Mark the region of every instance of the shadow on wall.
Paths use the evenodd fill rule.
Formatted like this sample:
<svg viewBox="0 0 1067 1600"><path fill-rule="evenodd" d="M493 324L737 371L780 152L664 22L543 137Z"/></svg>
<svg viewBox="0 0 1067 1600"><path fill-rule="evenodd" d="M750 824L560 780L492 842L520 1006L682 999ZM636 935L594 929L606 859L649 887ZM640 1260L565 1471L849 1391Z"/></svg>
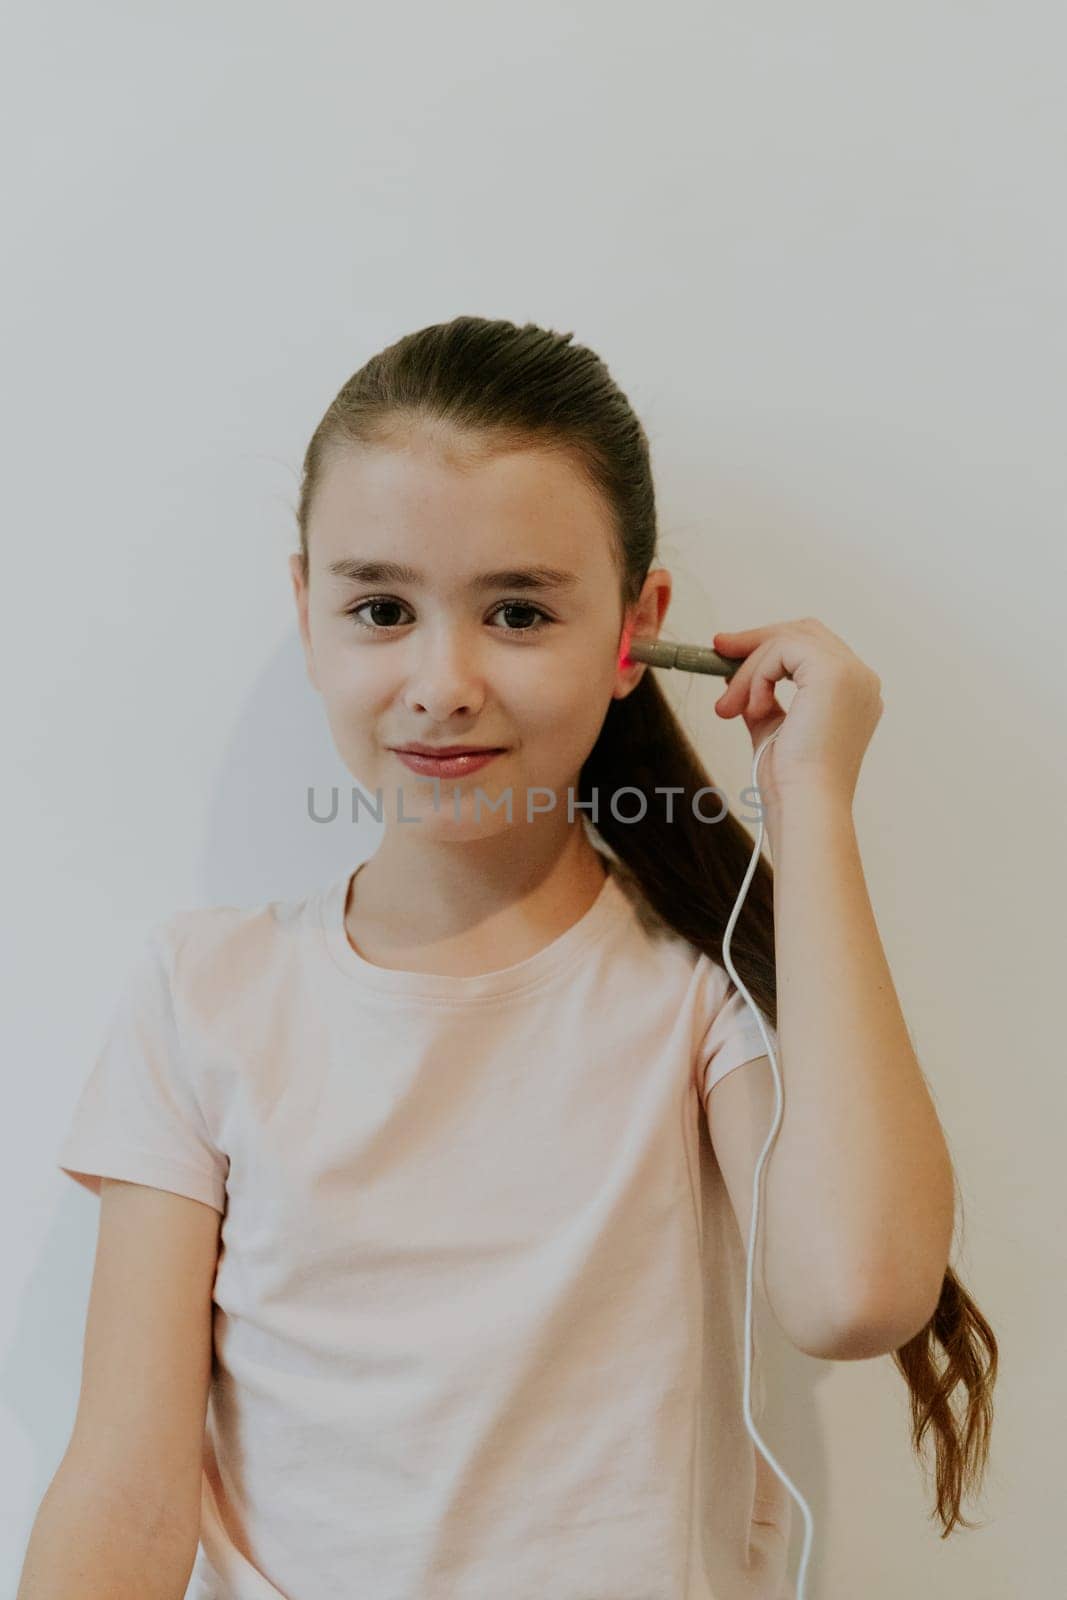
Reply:
<svg viewBox="0 0 1067 1600"><path fill-rule="evenodd" d="M226 746L205 820L197 904L253 906L275 899L297 898L339 876L346 865L354 865L372 856L384 830L364 803L358 824L351 821L351 792L356 782L336 752L322 699L308 682L301 645L296 629L264 669ZM330 817L337 788L337 816L329 821L312 821L307 802L310 787L316 816Z"/></svg>

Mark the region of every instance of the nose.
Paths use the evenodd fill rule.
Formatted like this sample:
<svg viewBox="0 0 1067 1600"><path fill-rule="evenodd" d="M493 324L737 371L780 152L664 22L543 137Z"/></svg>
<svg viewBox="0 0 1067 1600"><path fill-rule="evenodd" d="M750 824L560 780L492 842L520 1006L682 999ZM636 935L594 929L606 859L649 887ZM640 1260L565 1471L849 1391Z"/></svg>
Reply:
<svg viewBox="0 0 1067 1600"><path fill-rule="evenodd" d="M458 715L472 716L479 712L484 702L485 692L479 664L479 652L468 634L461 629L426 630L414 647L414 655L404 697L408 709L443 723Z"/></svg>

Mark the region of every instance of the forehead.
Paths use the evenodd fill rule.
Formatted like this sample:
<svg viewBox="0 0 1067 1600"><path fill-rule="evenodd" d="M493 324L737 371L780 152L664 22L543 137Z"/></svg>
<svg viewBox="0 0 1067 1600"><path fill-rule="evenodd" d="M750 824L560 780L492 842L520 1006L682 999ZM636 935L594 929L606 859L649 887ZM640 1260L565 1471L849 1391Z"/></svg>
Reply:
<svg viewBox="0 0 1067 1600"><path fill-rule="evenodd" d="M344 447L328 458L312 503L310 548L313 563L323 568L348 559L404 560L433 576L455 578L461 570L542 564L564 569L600 581L612 568L610 513L604 500L579 472L572 459L557 451L527 448L478 458L450 456L442 448L422 442L407 442L398 446Z"/></svg>

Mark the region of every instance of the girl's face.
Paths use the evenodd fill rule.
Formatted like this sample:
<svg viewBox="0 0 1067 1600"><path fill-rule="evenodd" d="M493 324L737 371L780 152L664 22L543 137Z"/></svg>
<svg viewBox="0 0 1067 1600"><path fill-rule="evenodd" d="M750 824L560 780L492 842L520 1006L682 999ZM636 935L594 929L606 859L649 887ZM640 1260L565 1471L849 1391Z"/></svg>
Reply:
<svg viewBox="0 0 1067 1600"><path fill-rule="evenodd" d="M329 461L313 502L309 530L309 584L304 586L297 554L290 561L309 679L321 694L338 753L374 807L380 798L387 827L402 815L419 840L481 838L551 817L549 832L567 828L568 788L577 802L579 772L600 731L611 698L629 693L645 668L620 664L624 630L655 637L670 598L670 576L662 569L649 574L638 606L624 619L606 507L565 458L529 449L476 461L449 454L446 444L415 433L396 445L346 449ZM429 779L407 768L392 748L410 743L502 747L503 753L466 777ZM377 571L387 563L410 571Z"/></svg>

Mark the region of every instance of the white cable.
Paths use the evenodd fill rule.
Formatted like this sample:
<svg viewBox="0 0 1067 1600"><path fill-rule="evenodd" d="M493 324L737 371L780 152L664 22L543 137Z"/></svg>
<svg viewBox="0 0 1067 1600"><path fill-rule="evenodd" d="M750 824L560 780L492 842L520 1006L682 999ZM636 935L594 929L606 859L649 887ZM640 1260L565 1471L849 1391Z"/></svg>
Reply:
<svg viewBox="0 0 1067 1600"><path fill-rule="evenodd" d="M765 1159L780 1126L783 1102L781 1079L776 1056L761 1014L731 961L729 951L731 936L760 856L764 836L763 809L761 805L755 846L740 892L728 922L723 942L723 957L725 968L756 1018L772 1067L776 1091L775 1115L754 1171L751 1218L747 1255L745 1317L745 1359L743 1393L743 1406L746 1425L757 1447L798 1503L805 1521L805 1538L799 1569L796 1600L804 1600L805 1582L813 1535L813 1520L807 1502L761 1439L752 1420L750 1400L752 1344L753 1267L757 1231L760 1182ZM752 787L758 790L758 766L763 753L778 736L777 728L759 747L755 753L752 770Z"/></svg>

